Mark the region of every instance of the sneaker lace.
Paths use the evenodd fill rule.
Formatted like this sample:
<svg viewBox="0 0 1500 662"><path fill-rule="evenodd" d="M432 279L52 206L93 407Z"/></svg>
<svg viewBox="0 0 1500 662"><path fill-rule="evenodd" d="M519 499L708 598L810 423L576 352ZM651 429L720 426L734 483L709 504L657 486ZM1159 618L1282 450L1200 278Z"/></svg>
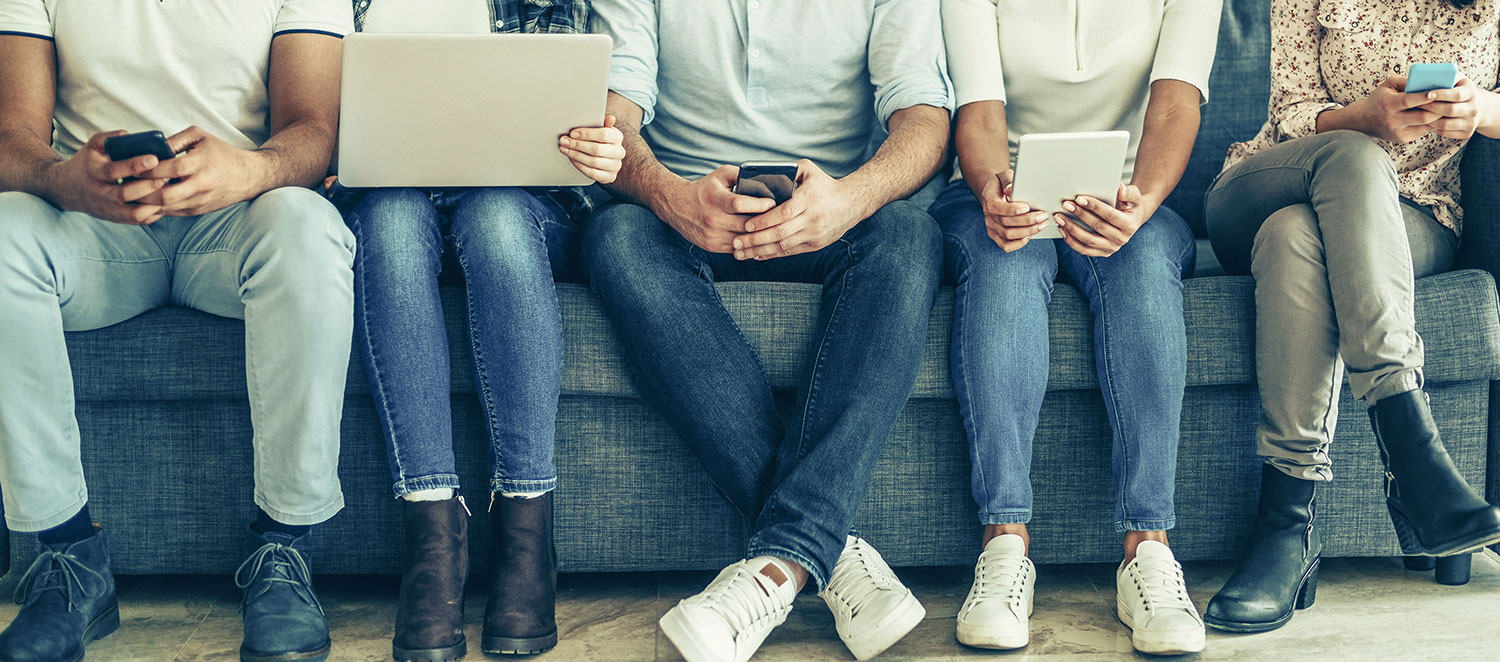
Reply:
<svg viewBox="0 0 1500 662"><path fill-rule="evenodd" d="M767 619L774 617L778 612L788 607L782 605L762 587L756 576L757 572L742 564L732 575L713 582L700 594L690 599L718 614L728 622L736 633L746 630Z"/></svg>
<svg viewBox="0 0 1500 662"><path fill-rule="evenodd" d="M258 581L264 582L260 589L252 596L247 592L241 607L242 609L269 592L275 583L290 584L295 594L322 613L321 605L311 588L311 576L310 569L302 555L293 547L276 543L266 543L242 563L235 573L235 583L238 588L245 590ZM269 571L262 577L262 571L269 564Z"/></svg>
<svg viewBox="0 0 1500 662"><path fill-rule="evenodd" d="M877 552L862 539L857 540L844 551L836 566L826 590L830 594L836 596L848 609L851 617L857 612L860 605L868 598L879 591L893 589L899 585L897 578Z"/></svg>
<svg viewBox="0 0 1500 662"><path fill-rule="evenodd" d="M1018 608L1023 607L1024 587L1027 568L1031 561L1023 556L1002 556L994 557L981 555L975 573L975 581L971 590L973 601L1002 601Z"/></svg>
<svg viewBox="0 0 1500 662"><path fill-rule="evenodd" d="M101 573L90 568L75 556L62 552L48 550L41 553L21 578L14 595L15 604L25 604L38 597L42 592L55 590L65 593L69 612L74 611L74 586L83 597L93 598L100 595L99 590L91 590L83 581L83 575L92 576L104 583L105 579Z"/></svg>
<svg viewBox="0 0 1500 662"><path fill-rule="evenodd" d="M1168 609L1183 609L1196 613L1187 591L1180 563L1173 561L1160 560L1149 564L1138 563L1133 576L1137 591L1147 609L1153 611Z"/></svg>

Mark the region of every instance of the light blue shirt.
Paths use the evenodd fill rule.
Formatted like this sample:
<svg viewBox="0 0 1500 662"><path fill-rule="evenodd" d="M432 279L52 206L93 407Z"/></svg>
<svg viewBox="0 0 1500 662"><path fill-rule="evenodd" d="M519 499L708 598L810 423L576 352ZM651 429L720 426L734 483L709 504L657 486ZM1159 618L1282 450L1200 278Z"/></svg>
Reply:
<svg viewBox="0 0 1500 662"><path fill-rule="evenodd" d="M644 110L644 136L663 165L683 177L698 178L722 165L751 160L811 160L831 175L840 178L856 170L867 158L873 130L884 126L896 111L921 104L952 110L952 90L947 76L938 0L594 0L593 31L612 35L615 45L609 87Z"/></svg>

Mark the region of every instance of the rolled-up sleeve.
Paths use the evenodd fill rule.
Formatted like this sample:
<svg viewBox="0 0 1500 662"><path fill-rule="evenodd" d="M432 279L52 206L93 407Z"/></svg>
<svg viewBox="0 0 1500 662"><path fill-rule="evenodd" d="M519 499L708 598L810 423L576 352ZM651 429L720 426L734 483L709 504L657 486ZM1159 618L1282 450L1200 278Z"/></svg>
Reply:
<svg viewBox="0 0 1500 662"><path fill-rule="evenodd" d="M1278 142L1316 134L1317 117L1324 111L1340 107L1331 97L1322 80L1319 57L1323 29L1316 20L1318 0L1274 0L1272 6L1271 35L1271 63L1272 81L1269 105L1270 120L1275 128Z"/></svg>
<svg viewBox="0 0 1500 662"><path fill-rule="evenodd" d="M648 124L654 119L658 90L657 78L658 68L658 15L655 0L594 0L591 32L611 35L614 45L609 77L610 90L628 99L643 110L643 125Z"/></svg>
<svg viewBox="0 0 1500 662"><path fill-rule="evenodd" d="M43 0L0 0L0 35L22 35L51 40L54 36L46 4Z"/></svg>
<svg viewBox="0 0 1500 662"><path fill-rule="evenodd" d="M880 121L884 126L896 111L918 105L928 105L949 110L954 109L952 87L948 78L939 0L876 0L868 51L868 65L872 84L875 88L875 108Z"/></svg>
<svg viewBox="0 0 1500 662"><path fill-rule="evenodd" d="M1223 0L1169 0L1164 7L1163 19L1150 77L1151 83L1160 80L1179 80L1195 86L1200 92L1203 103L1207 103L1209 95L1209 81L1216 51Z"/></svg>
<svg viewBox="0 0 1500 662"><path fill-rule="evenodd" d="M1006 101L1002 63L999 50L998 24L995 0L942 0L941 6L943 38L946 43L947 63L952 81L956 107L982 101Z"/></svg>

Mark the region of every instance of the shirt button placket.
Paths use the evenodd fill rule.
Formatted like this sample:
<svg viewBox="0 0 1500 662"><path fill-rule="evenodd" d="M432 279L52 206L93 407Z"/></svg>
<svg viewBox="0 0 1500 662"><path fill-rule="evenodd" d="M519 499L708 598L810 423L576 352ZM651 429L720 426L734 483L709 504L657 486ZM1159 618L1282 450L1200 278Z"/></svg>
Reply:
<svg viewBox="0 0 1500 662"><path fill-rule="evenodd" d="M762 79L763 71L761 61L763 53L758 43L757 37L759 33L758 24L761 23L761 0L750 0L747 6L746 20L747 50L748 57L747 68L747 87L746 92L747 100L751 108L764 108L767 104L767 95Z"/></svg>

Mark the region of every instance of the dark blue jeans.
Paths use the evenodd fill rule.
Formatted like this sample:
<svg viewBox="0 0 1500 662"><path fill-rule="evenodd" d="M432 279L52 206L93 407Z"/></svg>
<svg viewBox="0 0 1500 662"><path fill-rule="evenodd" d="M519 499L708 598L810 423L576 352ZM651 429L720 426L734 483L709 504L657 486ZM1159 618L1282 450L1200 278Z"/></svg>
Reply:
<svg viewBox="0 0 1500 662"><path fill-rule="evenodd" d="M379 189L366 193L347 216L358 245L355 261L355 320L357 341L386 438L396 497L427 488L459 488L452 442L449 350L438 284L446 235L450 237L467 285L467 315L476 386L490 437L493 463L492 492L542 492L555 487L554 432L562 369L562 326L553 273L564 268L570 245L576 248L576 228L558 205L516 187L448 190Z"/></svg>
<svg viewBox="0 0 1500 662"><path fill-rule="evenodd" d="M709 253L693 245L642 206L614 204L595 213L586 229L583 252L595 289L615 327L638 388L696 453L713 482L746 520L751 532L747 556L771 555L792 560L810 571L812 586L820 591L831 576L883 445L916 381L941 268L941 239L932 218L915 205L901 201L885 207L822 251L760 262L735 260L731 255ZM771 387L753 348L725 309L715 288L715 281L791 281L821 284L823 291L813 354L808 358L788 426L778 415Z"/></svg>
<svg viewBox="0 0 1500 662"><path fill-rule="evenodd" d="M1174 488L1186 367L1186 346L1181 280L1190 274L1196 255L1193 234L1181 216L1162 206L1120 251L1107 258L1083 257L1060 240L1037 240L1008 255L987 234L980 205L963 181L957 181L942 194L930 209L941 225L947 251L947 271L958 286L950 361L960 412L971 447L971 487L983 524L1029 523L1032 512L1030 473L1033 439L1047 385L1049 361L1048 305L1059 270L1085 294L1091 308L1097 375L1112 432L1116 530L1166 530L1175 526Z"/></svg>

